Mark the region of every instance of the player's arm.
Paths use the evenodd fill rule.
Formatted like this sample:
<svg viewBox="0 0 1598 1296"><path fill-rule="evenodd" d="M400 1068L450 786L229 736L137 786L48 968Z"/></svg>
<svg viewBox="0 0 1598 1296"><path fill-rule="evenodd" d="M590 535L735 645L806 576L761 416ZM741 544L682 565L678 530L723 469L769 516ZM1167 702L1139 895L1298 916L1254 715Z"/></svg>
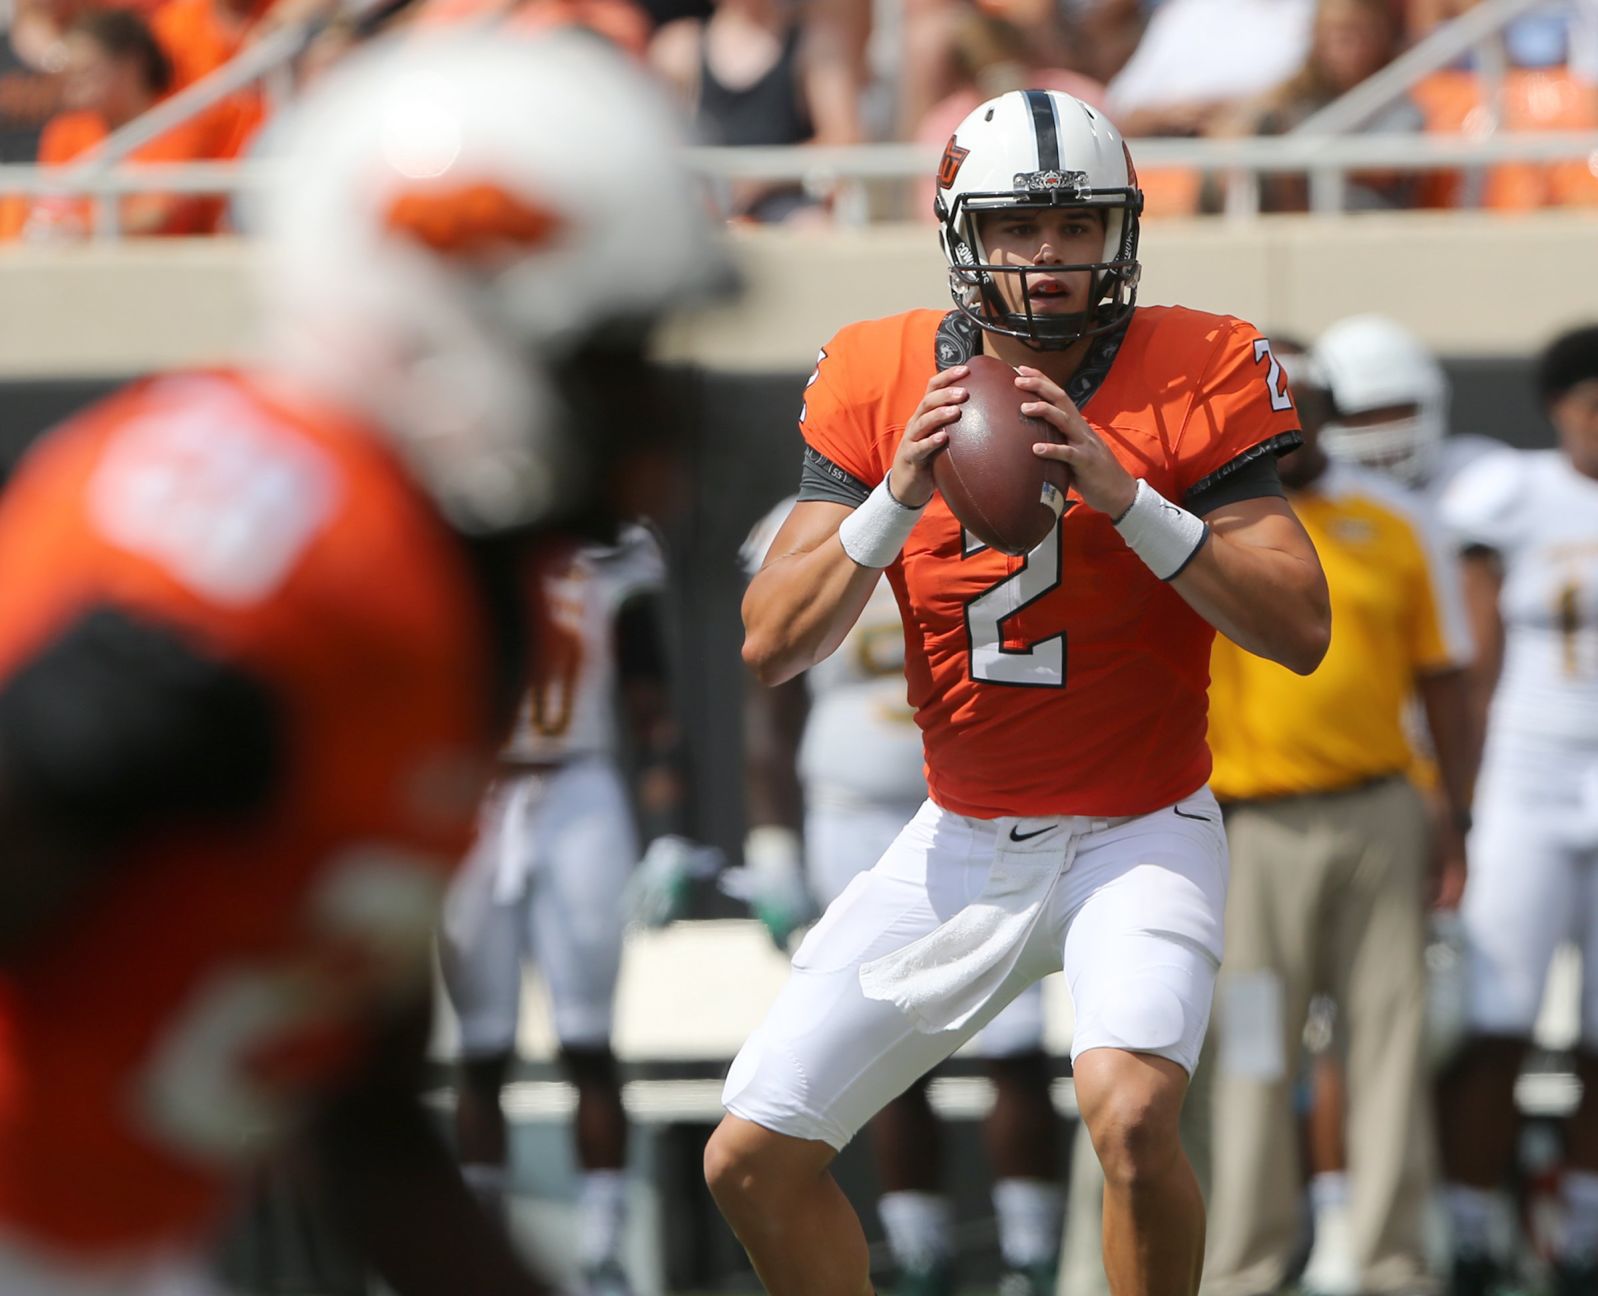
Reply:
<svg viewBox="0 0 1598 1296"><path fill-rule="evenodd" d="M245 820L267 804L278 785L284 749L283 718L268 684L210 649L187 628L107 603L84 609L13 672L0 689L0 858L0 961L15 954L115 866L128 846L162 829Z"/></svg>
<svg viewBox="0 0 1598 1296"><path fill-rule="evenodd" d="M1467 698L1473 768L1479 761L1486 732L1489 707L1502 669L1505 632L1500 610L1500 601L1503 579L1503 563L1497 551L1483 546L1471 546L1460 558L1466 616L1474 648L1473 664L1468 674Z"/></svg>
<svg viewBox="0 0 1598 1296"><path fill-rule="evenodd" d="M1062 390L1037 370L1023 366L1017 385L1036 398L1023 404L1023 412L1046 420L1064 436L1064 444L1040 443L1034 448L1039 457L1058 460L1072 468L1075 488L1087 505L1112 517L1127 544L1198 613L1240 647L1304 675L1314 671L1329 647L1331 614L1325 578L1312 543L1284 498L1267 494L1230 500L1208 511L1202 519L1164 500L1129 474Z"/></svg>
<svg viewBox="0 0 1598 1296"><path fill-rule="evenodd" d="M1470 704L1470 671L1463 667L1424 672L1417 676L1416 687L1427 721L1440 780L1445 820L1438 845L1439 871L1435 901L1438 908L1455 909L1463 896L1466 871L1465 835L1468 830L1478 752Z"/></svg>
<svg viewBox="0 0 1598 1296"><path fill-rule="evenodd" d="M671 680L662 593L657 588L636 592L622 602L615 619L615 646L621 701L636 778L638 806L645 838L680 831L685 793L681 754L681 736L671 698Z"/></svg>
<svg viewBox="0 0 1598 1296"><path fill-rule="evenodd" d="M896 558L916 520L935 492L931 461L948 445L947 425L956 419L967 392L957 384L969 373L962 365L935 374L905 429L887 478L855 506L824 499L800 499L773 541L765 562L748 587L742 606L745 634L743 658L762 684L773 685L795 677L831 654L858 620L883 570Z"/></svg>
<svg viewBox="0 0 1598 1296"><path fill-rule="evenodd" d="M399 1296L456 1296L460 1293L491 1293L495 1296L542 1296L548 1289L533 1277L512 1251L503 1226L489 1218L463 1182L455 1162L420 1104L430 1019L427 997L422 994L384 1033L357 1077L319 1113L309 1134L307 1163L312 1182L345 1235Z"/></svg>
<svg viewBox="0 0 1598 1296"><path fill-rule="evenodd" d="M1306 675L1316 670L1330 643L1331 613L1324 575L1312 542L1285 500L1270 496L1236 501L1212 511L1204 519L1209 536L1182 570L1170 578L1171 586L1210 624L1244 649Z"/></svg>

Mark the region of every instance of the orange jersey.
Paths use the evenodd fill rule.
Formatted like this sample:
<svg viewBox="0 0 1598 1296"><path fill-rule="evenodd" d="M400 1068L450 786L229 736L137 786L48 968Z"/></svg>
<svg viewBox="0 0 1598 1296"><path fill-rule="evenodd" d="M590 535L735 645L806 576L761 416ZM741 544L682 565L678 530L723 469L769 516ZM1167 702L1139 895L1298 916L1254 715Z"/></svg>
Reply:
<svg viewBox="0 0 1598 1296"><path fill-rule="evenodd" d="M269 689L285 735L285 755L268 810L232 827L174 827L102 864L80 902L0 970L0 1233L81 1257L127 1255L188 1242L212 1226L238 1173L293 1128L309 1099L347 1074L384 1007L425 990L435 905L473 830L475 807L500 736L488 695L493 643L466 551L376 436L234 374L201 374L152 380L113 397L48 438L30 456L0 503L0 679L7 678L84 609L101 603L179 630Z"/></svg>
<svg viewBox="0 0 1598 1296"><path fill-rule="evenodd" d="M1049 541L1025 557L1007 557L969 539L940 496L935 496L888 574L904 619L909 698L923 732L929 792L938 805L971 816L1146 813L1172 803L1202 786L1211 768L1205 737L1211 627L1127 548L1107 517L1074 499ZM1077 398L1084 414L1129 472L1176 502L1241 458L1294 443L1298 422L1279 368L1255 329L1237 319L1173 307L1139 308L1121 338L1094 348L1073 385L1102 369L1092 393ZM943 311L919 310L847 327L826 345L806 392L800 426L809 447L868 488L883 480L909 420L936 369Z"/></svg>

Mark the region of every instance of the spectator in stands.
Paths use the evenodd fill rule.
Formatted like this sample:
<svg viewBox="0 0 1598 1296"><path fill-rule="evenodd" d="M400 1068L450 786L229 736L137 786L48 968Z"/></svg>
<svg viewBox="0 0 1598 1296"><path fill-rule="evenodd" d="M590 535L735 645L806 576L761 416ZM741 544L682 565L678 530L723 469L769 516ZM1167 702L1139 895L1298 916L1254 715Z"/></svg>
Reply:
<svg viewBox="0 0 1598 1296"><path fill-rule="evenodd" d="M60 76L37 69L21 53L25 40L14 16L0 41L0 163L32 161L36 155L39 135L44 122L60 108Z"/></svg>
<svg viewBox="0 0 1598 1296"><path fill-rule="evenodd" d="M88 11L75 20L66 36L67 62L64 77L64 99L67 110L51 119L40 138L39 160L42 165L63 165L85 155L116 130L150 109L171 88L172 68L149 26L131 10L108 9ZM14 195L0 204L0 234L33 238L82 237L92 226L92 205L87 198L51 195L33 200ZM215 205L206 200L168 195L139 194L121 200L119 219L123 232L131 234L195 234L212 229ZM191 126L178 126L129 155L138 162L179 162L204 157L201 137Z"/></svg>
<svg viewBox="0 0 1598 1296"><path fill-rule="evenodd" d="M277 0L164 0L154 14L151 25L173 65L173 90L182 90L230 62L259 32ZM266 102L259 86L251 86L217 103L195 119L194 129L202 141L203 156L230 159L242 155L266 116Z"/></svg>
<svg viewBox="0 0 1598 1296"><path fill-rule="evenodd" d="M678 90L695 115L701 135L709 143L737 146L855 143L860 139L860 81L857 63L840 50L819 48L799 11L782 0L717 0L709 20L686 18L667 24L654 36L649 60ZM734 217L761 222L776 222L822 214L823 202L798 184L734 185L729 205Z"/></svg>
<svg viewBox="0 0 1598 1296"><path fill-rule="evenodd" d="M1414 760L1403 724L1406 704L1419 694L1453 809L1468 795L1472 744L1463 722L1468 644L1452 560L1417 507L1384 480L1328 458L1316 442L1318 424L1297 381L1306 444L1281 462L1282 481L1325 566L1337 631L1327 657L1314 676L1296 677L1218 642L1212 660L1210 743L1215 761L1211 784L1226 810L1232 867L1227 913L1228 954L1218 982L1211 1233L1204 1289L1212 1296L1256 1296L1282 1287L1299 1246L1302 1176L1293 1101L1308 1003L1317 991L1335 999L1348 1052L1349 1232L1363 1294L1430 1290L1423 1231L1432 1168L1424 1060L1424 916L1428 863L1463 860L1457 850L1433 852L1424 803L1407 776ZM1462 880L1457 864L1437 880L1457 895Z"/></svg>
<svg viewBox="0 0 1598 1296"><path fill-rule="evenodd" d="M1190 136L1202 134L1219 115L1281 83L1303 64L1310 42L1314 0L1166 0L1154 11L1140 43L1125 66L1108 85L1109 110L1128 136Z"/></svg>
<svg viewBox="0 0 1598 1296"><path fill-rule="evenodd" d="M1210 134L1282 135L1387 65L1400 50L1400 35L1388 0L1320 0L1315 13L1310 49L1300 70L1262 96L1218 116L1210 123ZM1345 206L1352 211L1412 207L1417 197L1417 180L1412 172L1361 172L1350 175L1345 190ZM1265 211L1306 211L1308 186L1302 174L1262 176L1261 205ZM1421 109L1406 94L1382 110L1359 129L1366 134L1416 133L1425 128Z"/></svg>
<svg viewBox="0 0 1598 1296"><path fill-rule="evenodd" d="M984 100L1016 88L1057 89L1100 108L1104 104L1105 86L1080 73L1047 64L1025 30L1007 18L976 8L963 11L953 33L952 51L956 66L956 86L949 95L936 104L916 126L914 137L919 142L943 146L960 122ZM931 191L928 187L926 209L930 215Z"/></svg>

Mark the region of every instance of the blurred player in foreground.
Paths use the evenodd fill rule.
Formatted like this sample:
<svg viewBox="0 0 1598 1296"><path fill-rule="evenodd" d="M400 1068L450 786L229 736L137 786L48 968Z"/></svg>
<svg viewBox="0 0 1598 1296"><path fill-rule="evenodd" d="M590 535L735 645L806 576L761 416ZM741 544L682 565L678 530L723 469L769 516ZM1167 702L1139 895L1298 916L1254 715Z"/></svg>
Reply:
<svg viewBox="0 0 1598 1296"><path fill-rule="evenodd" d="M744 851L747 868L799 878L802 857L811 889L823 903L831 905L857 875L871 869L926 799L920 735L905 699L904 632L892 590L880 581L837 651L800 677L749 693L746 747L751 828ZM994 1172L993 1200L1007 1296L1053 1292L1062 1214L1058 1120L1050 1097L1041 982L1026 988L982 1031L977 1044L995 1091L985 1137ZM955 1288L954 1211L943 1189L940 1133L923 1078L887 1104L869 1127L882 1196L877 1207L897 1269L896 1296L942 1296ZM758 570L795 501L784 500L755 527L742 556L752 575Z"/></svg>
<svg viewBox="0 0 1598 1296"><path fill-rule="evenodd" d="M625 1221L627 1126L610 1038L624 927L623 894L640 853L618 745L624 739L639 766L639 807L655 828L676 811L682 790L671 761L676 731L669 711L660 601L665 560L651 531L630 525L613 546L587 545L549 556L540 566L543 615L531 684L483 812L479 840L451 891L440 932L444 983L460 1024L461 1061L456 1117L458 1148L466 1178L485 1202L503 1212L507 1161L506 1129L500 1096L514 1054L524 962L536 960L548 990L562 1068L577 1091L576 1148L580 1170L578 1249L585 1290L595 1296L628 1291L621 1255Z"/></svg>
<svg viewBox="0 0 1598 1296"><path fill-rule="evenodd" d="M1560 1296L1585 1296L1598 1290L1598 889L1593 884L1598 865L1598 325L1555 339L1537 361L1538 394L1559 438L1558 450L1502 453L1474 464L1458 477L1444 498L1444 520L1465 547L1466 598L1479 650L1476 718L1486 733L1468 848L1471 869L1462 909L1468 950L1470 1043L1440 1089L1446 1195L1455 1244L1454 1291L1460 1296L1487 1296L1504 1276L1497 1193L1511 1170L1518 1132L1514 1088L1539 1010L1555 948L1565 940L1577 942L1582 956L1581 1032L1575 1060L1584 1095L1568 1127L1557 1285Z"/></svg>
<svg viewBox="0 0 1598 1296"><path fill-rule="evenodd" d="M672 149L667 112L607 56L578 42L461 38L369 54L326 82L285 138L286 173L262 211L268 352L257 369L172 375L136 385L73 421L34 450L0 502L0 976L0 1291L29 1296L191 1292L184 1271L251 1165L289 1149L397 1293L537 1292L470 1194L415 1101L426 1026L430 936L445 881L470 841L478 800L520 691L524 559L562 532L601 533L654 497L663 412L621 398L647 377L640 344L649 323L716 275L716 244ZM618 173L649 201L613 201Z"/></svg>
<svg viewBox="0 0 1598 1296"><path fill-rule="evenodd" d="M909 693L925 743L929 798L874 868L853 880L796 952L791 979L731 1067L723 1096L728 1112L706 1149L707 1179L767 1288L779 1296L862 1296L870 1290L865 1237L827 1168L837 1153L882 1106L983 1027L1026 986L1063 966L1075 1001L1074 1074L1079 1105L1106 1173L1103 1251L1116 1296L1185 1296L1197 1286L1203 1254L1204 1204L1177 1137L1178 1113L1205 1034L1221 948L1227 862L1204 736L1209 649L1217 625L1244 646L1306 673L1321 660L1330 634L1324 579L1310 543L1284 500L1273 456L1298 444L1296 411L1268 342L1241 320L1176 308L1135 308L1140 194L1121 136L1099 112L1059 92L1015 91L980 105L952 136L940 168L937 207L956 309L914 311L846 328L824 347L800 416L806 454L801 496L745 597L745 658L763 684L778 684L826 659L859 617L885 568L906 625ZM966 398L964 361L980 350L1016 366L1021 413L1045 420L1063 441L1034 449L1073 470L1073 496L1050 535L1027 556L1012 559L971 541L934 487L933 465Z"/></svg>

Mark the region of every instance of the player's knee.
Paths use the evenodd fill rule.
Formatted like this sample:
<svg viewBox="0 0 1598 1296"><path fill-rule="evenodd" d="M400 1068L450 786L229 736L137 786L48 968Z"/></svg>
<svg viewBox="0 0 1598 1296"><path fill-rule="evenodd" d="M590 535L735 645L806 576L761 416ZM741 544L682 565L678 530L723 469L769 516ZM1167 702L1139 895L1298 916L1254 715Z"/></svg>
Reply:
<svg viewBox="0 0 1598 1296"><path fill-rule="evenodd" d="M1444 1083L1469 1078L1497 1078L1511 1084L1518 1072L1531 1045L1531 1039L1513 1034L1477 1034L1468 1040L1442 1073Z"/></svg>
<svg viewBox="0 0 1598 1296"><path fill-rule="evenodd" d="M1040 1093L1046 1095L1050 1084L1049 1058L1045 1052L1040 1049L1014 1055L991 1058L986 1062L989 1076L1001 1096L1032 1096Z"/></svg>
<svg viewBox="0 0 1598 1296"><path fill-rule="evenodd" d="M1134 1193L1163 1179L1182 1156L1176 1111L1166 1095L1136 1084L1116 1085L1093 1103L1091 1114L1084 1112L1092 1141L1109 1186Z"/></svg>
<svg viewBox="0 0 1598 1296"><path fill-rule="evenodd" d="M608 1042L594 1045L580 1045L562 1044L559 1050L559 1059L562 1070L570 1082L579 1089L620 1090L616 1058Z"/></svg>
<svg viewBox="0 0 1598 1296"><path fill-rule="evenodd" d="M704 1172L707 1185L723 1213L737 1228L738 1219L752 1215L763 1217L786 1210L820 1176L832 1154L826 1146L784 1136L735 1117L728 1117L718 1126L707 1143L704 1156Z"/></svg>
<svg viewBox="0 0 1598 1296"><path fill-rule="evenodd" d="M511 1060L511 1053L507 1050L462 1057L459 1064L458 1078L462 1096L474 1100L498 1102L498 1097L508 1074Z"/></svg>

